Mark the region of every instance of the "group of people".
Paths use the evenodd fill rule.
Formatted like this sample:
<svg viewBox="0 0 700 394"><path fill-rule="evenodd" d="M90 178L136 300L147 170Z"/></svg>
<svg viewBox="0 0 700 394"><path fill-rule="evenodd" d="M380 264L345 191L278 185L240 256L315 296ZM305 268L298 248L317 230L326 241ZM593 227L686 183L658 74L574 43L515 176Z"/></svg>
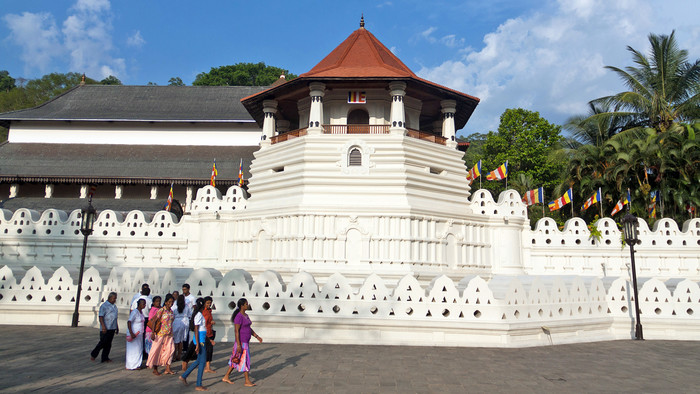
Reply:
<svg viewBox="0 0 700 394"><path fill-rule="evenodd" d="M190 292L190 284L183 284L181 295L177 290L167 294L163 297L150 295L150 286L144 283L139 293L132 298L130 315L127 324L126 351L126 370L142 370L143 359L146 358L146 367L151 368L154 375L162 375L157 367L165 367L162 373L175 375L171 368L172 361L182 361L182 374L179 378L186 386L188 376L197 368L197 377L196 390L203 391L208 389L202 385L203 372L215 373L211 366L216 331L212 328L216 324L212 315L212 297L195 298ZM254 386L248 375L250 368L250 356L249 343L252 336L262 343L262 338L253 331L247 312L250 308L246 298L238 300L237 307L231 318L234 328L235 340L228 364L229 368L221 381L231 384L230 375L233 370L244 373L245 386ZM118 311L116 305L117 294L112 291L99 310L100 340L91 353L91 360L95 361L102 350L102 362L111 362L109 355L113 338L119 331L117 321Z"/></svg>

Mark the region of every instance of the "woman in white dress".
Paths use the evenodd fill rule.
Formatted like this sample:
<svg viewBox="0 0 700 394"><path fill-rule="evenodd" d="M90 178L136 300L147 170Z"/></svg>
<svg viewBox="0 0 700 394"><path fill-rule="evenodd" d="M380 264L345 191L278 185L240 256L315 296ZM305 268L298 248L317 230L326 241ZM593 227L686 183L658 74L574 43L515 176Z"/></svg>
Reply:
<svg viewBox="0 0 700 394"><path fill-rule="evenodd" d="M173 329L173 341L175 344L175 348L174 361L178 361L181 359L183 347L183 342L187 341L187 336L189 329L189 323L191 312L189 305L186 304L185 295L179 295L175 304L172 308L174 316Z"/></svg>
<svg viewBox="0 0 700 394"><path fill-rule="evenodd" d="M146 305L146 299L138 299L137 308L131 311L127 324L128 329L126 347L126 370L136 370L141 369L142 364L143 350L144 323L145 319L142 311Z"/></svg>

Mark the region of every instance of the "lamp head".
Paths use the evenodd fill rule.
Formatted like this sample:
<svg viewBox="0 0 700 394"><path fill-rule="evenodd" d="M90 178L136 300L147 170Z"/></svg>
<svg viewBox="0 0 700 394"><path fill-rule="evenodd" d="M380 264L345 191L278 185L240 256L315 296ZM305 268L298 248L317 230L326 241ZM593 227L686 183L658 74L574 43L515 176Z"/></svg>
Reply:
<svg viewBox="0 0 700 394"><path fill-rule="evenodd" d="M81 210L81 226L80 230L83 235L91 235L94 228L94 224L96 216L96 210L92 205L90 201L87 206L84 206Z"/></svg>
<svg viewBox="0 0 700 394"><path fill-rule="evenodd" d="M638 242L638 218L630 213L628 213L621 221L623 228L624 239L628 244L633 245Z"/></svg>

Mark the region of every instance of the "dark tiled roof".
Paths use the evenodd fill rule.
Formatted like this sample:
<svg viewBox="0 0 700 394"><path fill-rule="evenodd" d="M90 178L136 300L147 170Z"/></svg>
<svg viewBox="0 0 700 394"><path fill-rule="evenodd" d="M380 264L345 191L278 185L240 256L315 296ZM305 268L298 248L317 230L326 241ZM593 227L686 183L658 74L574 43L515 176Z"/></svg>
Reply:
<svg viewBox="0 0 700 394"><path fill-rule="evenodd" d="M76 87L57 97L37 107L0 114L0 121L23 120L63 120L86 121L91 120L114 121L213 121L218 122L251 121L252 117L239 101L243 98L261 91L266 87L230 86L134 86L112 85L84 85Z"/></svg>
<svg viewBox="0 0 700 394"><path fill-rule="evenodd" d="M182 185L204 185L209 183L213 162L215 158L218 172L217 183L223 186L230 185L237 181L240 160L243 159L244 178L248 180L250 164L254 157L253 153L258 150L259 146L179 146L59 144L5 143L0 145L0 182L84 183L147 184L169 184L173 182Z"/></svg>
<svg viewBox="0 0 700 394"><path fill-rule="evenodd" d="M75 210L80 210L83 206L87 205L87 200L78 198L52 198L28 197L22 197L8 199L0 202L0 208L9 210L14 212L18 209L23 208L39 211L43 211L51 208L68 212L69 213ZM94 198L92 202L93 206L99 211L110 209L116 212L129 212L133 210L139 210L143 212L156 212L162 210L166 202L166 199L126 199Z"/></svg>

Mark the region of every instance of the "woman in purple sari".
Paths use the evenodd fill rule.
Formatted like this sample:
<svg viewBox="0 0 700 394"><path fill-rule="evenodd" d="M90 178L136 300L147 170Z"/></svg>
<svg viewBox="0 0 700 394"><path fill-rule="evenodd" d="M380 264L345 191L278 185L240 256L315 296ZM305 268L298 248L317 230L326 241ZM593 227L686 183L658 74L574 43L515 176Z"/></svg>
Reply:
<svg viewBox="0 0 700 394"><path fill-rule="evenodd" d="M229 377L231 372L235 369L239 372L243 372L245 380L244 385L249 387L256 386L249 378L250 364L250 355L249 346L250 338L255 337L261 344L264 340L251 329L251 321L246 312L250 309L246 298L241 298L237 304L237 308L232 317L232 321L234 325L235 335L235 341L229 363L229 368L222 381L233 384Z"/></svg>

